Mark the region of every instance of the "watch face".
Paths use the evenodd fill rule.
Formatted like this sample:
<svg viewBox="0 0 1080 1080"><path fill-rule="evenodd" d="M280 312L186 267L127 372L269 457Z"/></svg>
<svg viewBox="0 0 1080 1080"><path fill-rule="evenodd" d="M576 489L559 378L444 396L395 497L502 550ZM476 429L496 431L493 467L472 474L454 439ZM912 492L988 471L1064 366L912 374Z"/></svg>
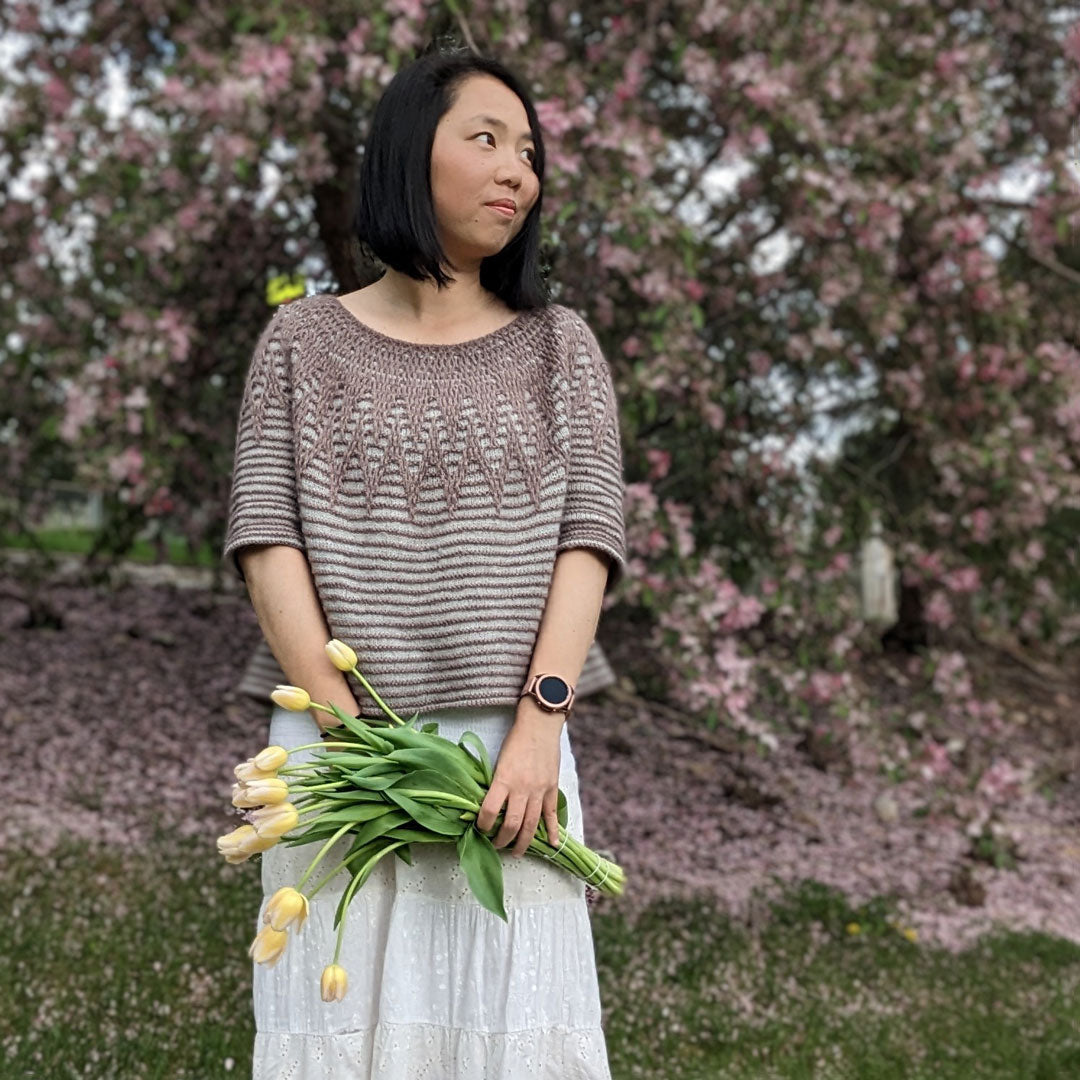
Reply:
<svg viewBox="0 0 1080 1080"><path fill-rule="evenodd" d="M560 705L566 702L569 696L569 686L564 680L556 676L548 675L541 679L537 685L537 690L546 702L552 705Z"/></svg>

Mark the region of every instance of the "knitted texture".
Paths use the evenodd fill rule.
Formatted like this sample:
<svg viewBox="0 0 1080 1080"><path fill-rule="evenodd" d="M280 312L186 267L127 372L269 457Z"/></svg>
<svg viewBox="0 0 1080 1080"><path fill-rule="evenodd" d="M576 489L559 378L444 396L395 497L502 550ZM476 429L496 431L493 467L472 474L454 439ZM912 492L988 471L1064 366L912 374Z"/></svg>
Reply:
<svg viewBox="0 0 1080 1080"><path fill-rule="evenodd" d="M443 707L515 704L524 687L557 553L573 547L590 547L608 559L607 594L625 575L624 490L617 401L608 364L590 327L575 311L558 304L519 313L511 323L478 339L451 345L416 344L387 336L359 321L335 296L319 293L279 307L259 336L246 377L237 426L229 517L222 558L243 579L236 553L249 544L283 544L304 550L331 634L356 649L359 669L388 704L402 715ZM364 716L381 715L367 698L357 704Z"/></svg>

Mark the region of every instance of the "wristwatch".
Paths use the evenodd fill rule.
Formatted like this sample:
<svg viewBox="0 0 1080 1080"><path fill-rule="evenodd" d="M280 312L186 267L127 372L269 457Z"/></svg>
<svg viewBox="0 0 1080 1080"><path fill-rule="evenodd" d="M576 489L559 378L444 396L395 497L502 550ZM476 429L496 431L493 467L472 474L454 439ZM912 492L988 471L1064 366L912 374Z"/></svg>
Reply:
<svg viewBox="0 0 1080 1080"><path fill-rule="evenodd" d="M529 696L543 709L548 712L569 714L575 697L575 689L559 676L548 673L535 673L518 698Z"/></svg>

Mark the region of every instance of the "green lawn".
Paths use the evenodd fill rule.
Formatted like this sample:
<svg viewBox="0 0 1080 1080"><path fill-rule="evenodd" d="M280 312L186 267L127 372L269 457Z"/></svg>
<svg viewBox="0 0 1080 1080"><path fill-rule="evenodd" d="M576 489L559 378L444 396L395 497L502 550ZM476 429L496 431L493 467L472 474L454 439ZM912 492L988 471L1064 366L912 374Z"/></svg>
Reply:
<svg viewBox="0 0 1080 1080"><path fill-rule="evenodd" d="M58 554L85 554L90 550L94 533L84 529L54 528L39 530L36 534L37 540L45 549ZM177 565L213 567L219 554L205 543L192 557L188 551L186 542L182 537L170 536L165 538L169 563ZM147 540L137 540L124 558L134 562L153 563L156 556L155 546ZM26 538L0 532L0 547L23 549L32 546Z"/></svg>
<svg viewBox="0 0 1080 1080"><path fill-rule="evenodd" d="M593 915L606 1030L615 1079L690 1080L791 1078L1064 1080L1080 1075L1080 947L1040 934L1011 934L988 939L959 958L910 941L889 924L885 904L852 911L834 892L806 882L774 907L772 922L754 937L731 925L709 902L660 902L632 924L619 912ZM21 1080L78 1077L174 1080L248 1076L253 1031L248 947L260 898L258 860L229 867L210 846L172 836L163 837L152 862L119 852L72 843L45 864L27 853L7 852L0 867L0 883L9 913L0 946L0 1037L0 1075Z"/></svg>

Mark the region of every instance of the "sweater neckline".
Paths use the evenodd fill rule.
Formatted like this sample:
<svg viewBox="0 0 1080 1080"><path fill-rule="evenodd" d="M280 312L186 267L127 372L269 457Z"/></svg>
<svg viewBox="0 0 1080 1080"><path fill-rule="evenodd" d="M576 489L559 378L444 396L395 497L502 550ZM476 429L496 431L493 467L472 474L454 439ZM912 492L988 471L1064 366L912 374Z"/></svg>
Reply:
<svg viewBox="0 0 1080 1080"><path fill-rule="evenodd" d="M529 316L539 309L526 309L518 312L514 319L493 331L478 337L455 343L431 343L413 342L388 335L376 330L362 321L348 309L335 294L323 293L312 296L324 298L328 307L335 312L342 325L349 325L360 335L400 352L415 350L438 356L449 356L459 354L463 351L470 353L485 353L521 338L530 323Z"/></svg>

